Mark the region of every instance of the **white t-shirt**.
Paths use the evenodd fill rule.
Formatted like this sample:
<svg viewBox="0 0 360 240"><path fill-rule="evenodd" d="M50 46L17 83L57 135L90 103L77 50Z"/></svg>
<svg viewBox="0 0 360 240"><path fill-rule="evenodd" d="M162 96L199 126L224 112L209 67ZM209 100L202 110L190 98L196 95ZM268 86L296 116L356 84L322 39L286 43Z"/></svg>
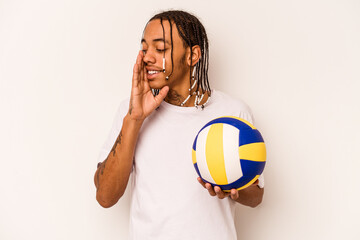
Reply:
<svg viewBox="0 0 360 240"><path fill-rule="evenodd" d="M221 199L210 196L207 190L200 185L197 180L197 174L193 166L191 150L193 142L197 133L206 123L215 118L223 116L237 116L253 123L253 119L250 109L243 102L230 97L222 92L213 90L210 100L204 109L192 107L181 107L172 105L163 101L158 109L151 114L143 123L135 150L135 158L131 181L128 186L131 190L130 229L130 239L139 240L153 239L158 240L202 240L237 239L234 221L235 209L235 203L231 198ZM109 137L100 153L100 161L104 160L110 151L121 129L122 121L128 110L129 99L121 103ZM262 174L259 179L259 186L264 187L264 180Z"/></svg>

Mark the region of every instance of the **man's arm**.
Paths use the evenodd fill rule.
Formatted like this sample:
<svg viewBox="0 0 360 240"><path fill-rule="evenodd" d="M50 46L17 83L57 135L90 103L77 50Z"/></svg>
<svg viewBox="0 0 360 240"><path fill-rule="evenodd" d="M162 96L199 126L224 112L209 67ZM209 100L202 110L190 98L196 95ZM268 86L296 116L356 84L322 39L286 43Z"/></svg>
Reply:
<svg viewBox="0 0 360 240"><path fill-rule="evenodd" d="M140 50L134 66L132 84L131 95L128 113L123 120L122 128L116 141L106 160L103 162L98 164L98 168L94 177L95 185L97 189L96 198L100 205L106 208L114 206L124 193L127 185L133 164L134 153L137 140L141 127L144 121L160 104L166 96L169 89L167 86L162 88L157 96L154 97L151 91L145 72L146 71L143 60L144 55Z"/></svg>
<svg viewBox="0 0 360 240"><path fill-rule="evenodd" d="M122 128L118 137L114 144L114 145L107 158L104 162L98 164L98 168L94 177L95 185L97 189L96 198L100 205L106 208L113 206L121 197L124 193L129 179L133 163L134 150L139 132L143 121L137 121L130 118L129 113L124 119Z"/></svg>
<svg viewBox="0 0 360 240"><path fill-rule="evenodd" d="M231 194L231 198L237 202L242 204L246 206L253 207L253 208L259 205L262 201L263 196L264 192L264 188L260 188L257 184L258 183L255 183L250 186L242 190L238 191L233 191L234 194Z"/></svg>

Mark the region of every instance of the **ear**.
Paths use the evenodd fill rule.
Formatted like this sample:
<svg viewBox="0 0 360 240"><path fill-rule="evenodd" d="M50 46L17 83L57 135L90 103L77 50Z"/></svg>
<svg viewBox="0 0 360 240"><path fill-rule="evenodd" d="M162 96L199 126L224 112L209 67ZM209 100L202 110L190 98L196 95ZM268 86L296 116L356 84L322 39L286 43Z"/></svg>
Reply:
<svg viewBox="0 0 360 240"><path fill-rule="evenodd" d="M201 50L199 45L196 45L192 47L192 55L189 53L191 53L190 48L186 49L188 50L187 64L191 67L195 66L196 63L200 60L201 56Z"/></svg>

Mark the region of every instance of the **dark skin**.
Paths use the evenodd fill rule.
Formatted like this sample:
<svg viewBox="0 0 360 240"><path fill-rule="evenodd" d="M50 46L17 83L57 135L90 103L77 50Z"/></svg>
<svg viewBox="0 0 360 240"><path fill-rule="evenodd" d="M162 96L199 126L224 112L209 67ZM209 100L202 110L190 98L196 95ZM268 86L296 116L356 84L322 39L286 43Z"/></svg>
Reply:
<svg viewBox="0 0 360 240"><path fill-rule="evenodd" d="M258 180L256 180L253 184L246 188L238 191L232 188L230 192L226 192L222 191L220 187L216 186L214 188L211 184L203 182L199 176L197 179L200 184L206 189L207 189L210 195L212 196L216 196L220 199L225 199L223 198L229 197L235 201L241 204L251 207L255 207L259 205L262 201L263 196L264 192L264 189L258 187Z"/></svg>
<svg viewBox="0 0 360 240"><path fill-rule="evenodd" d="M164 87L170 87L164 100L169 103L175 105L179 105L188 97L190 85L189 79L190 73L195 65L199 61L201 54L201 48L197 45L193 46L191 50L190 47L185 47L183 41L180 37L175 25L173 25L173 49L171 46L170 25L168 21L163 21L165 33L165 41L163 38L163 31L159 20L153 20L147 24L147 26L144 32L144 38L142 39L143 59L145 70L143 76L150 88L161 89ZM194 106L195 94L187 102L184 106L187 107ZM163 71L163 58L165 55L165 74ZM203 104L207 99L207 93L202 102ZM173 55L173 63L171 60L171 51ZM166 80L166 76L170 76L168 80Z"/></svg>
<svg viewBox="0 0 360 240"><path fill-rule="evenodd" d="M157 108L167 95L169 88L168 86L164 86L156 97L153 96L145 73L144 55L142 51L140 51L137 58L133 71L132 87L128 114L124 118L122 128L117 140L107 158L104 162L100 163L94 177L95 185L97 189L96 198L100 205L106 208L113 206L124 194L129 178L133 164L134 152L138 136L144 120Z"/></svg>
<svg viewBox="0 0 360 240"><path fill-rule="evenodd" d="M144 32L144 37L142 40L142 46L143 50L139 52L134 66L130 101L128 114L124 117L121 131L112 149L107 158L104 162L98 164L98 168L95 174L94 179L97 190L96 198L100 205L106 208L113 206L121 198L125 191L133 164L134 153L139 133L145 119L164 101L174 105L179 105L188 97L190 85L189 77L194 65L198 62L201 55L201 50L199 46L185 47L177 31L176 26L173 26L173 65L171 59L171 46L167 39L171 39L170 34L170 23L164 20L165 39L163 39L163 31L159 20L154 20L149 22ZM221 199L226 197L230 197L237 202L251 207L255 207L261 202L264 190L257 187L256 182L247 188L239 191L232 189L230 193L225 193L218 187L213 188L210 184L206 184L198 179L199 183L206 188L211 196L216 196ZM184 107L194 106L194 95L186 103ZM154 97L150 88L160 89L159 94ZM165 74L162 70L163 58L165 54L166 61ZM206 91L205 95L200 105L207 101L208 93ZM171 75L167 81L165 77Z"/></svg>
<svg viewBox="0 0 360 240"><path fill-rule="evenodd" d="M97 167L98 169L95 176L96 176L96 179L95 184L97 188L97 190L99 189L98 187L100 176L101 175L103 175L104 171L104 170L106 166L107 158L104 162L100 162ZM121 131L111 150L110 153L111 154L115 157L116 153L116 149L119 144L121 144L122 133Z"/></svg>
<svg viewBox="0 0 360 240"><path fill-rule="evenodd" d="M184 97L183 97L174 90L170 90L168 93L167 97L164 99L168 102L170 102L174 104L175 105L179 105L185 100Z"/></svg>

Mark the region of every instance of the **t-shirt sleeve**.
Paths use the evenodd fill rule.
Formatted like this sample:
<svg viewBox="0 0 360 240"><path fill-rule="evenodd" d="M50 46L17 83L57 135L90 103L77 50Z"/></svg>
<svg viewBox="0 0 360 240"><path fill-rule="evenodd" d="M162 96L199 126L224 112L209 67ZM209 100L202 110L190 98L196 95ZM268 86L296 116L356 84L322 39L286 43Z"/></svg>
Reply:
<svg viewBox="0 0 360 240"><path fill-rule="evenodd" d="M100 151L98 159L98 163L104 161L107 157L113 146L119 134L122 127L123 122L123 118L126 116L128 109L129 103L129 99L125 99L127 100L122 101L119 106L116 113L112 126L107 138Z"/></svg>
<svg viewBox="0 0 360 240"><path fill-rule="evenodd" d="M265 182L263 173L259 176L258 181L259 179L258 185L260 188L264 188Z"/></svg>
<svg viewBox="0 0 360 240"><path fill-rule="evenodd" d="M250 110L248 111L245 112L245 111L240 112L240 113L239 117L249 122L254 125L254 119L253 115Z"/></svg>

